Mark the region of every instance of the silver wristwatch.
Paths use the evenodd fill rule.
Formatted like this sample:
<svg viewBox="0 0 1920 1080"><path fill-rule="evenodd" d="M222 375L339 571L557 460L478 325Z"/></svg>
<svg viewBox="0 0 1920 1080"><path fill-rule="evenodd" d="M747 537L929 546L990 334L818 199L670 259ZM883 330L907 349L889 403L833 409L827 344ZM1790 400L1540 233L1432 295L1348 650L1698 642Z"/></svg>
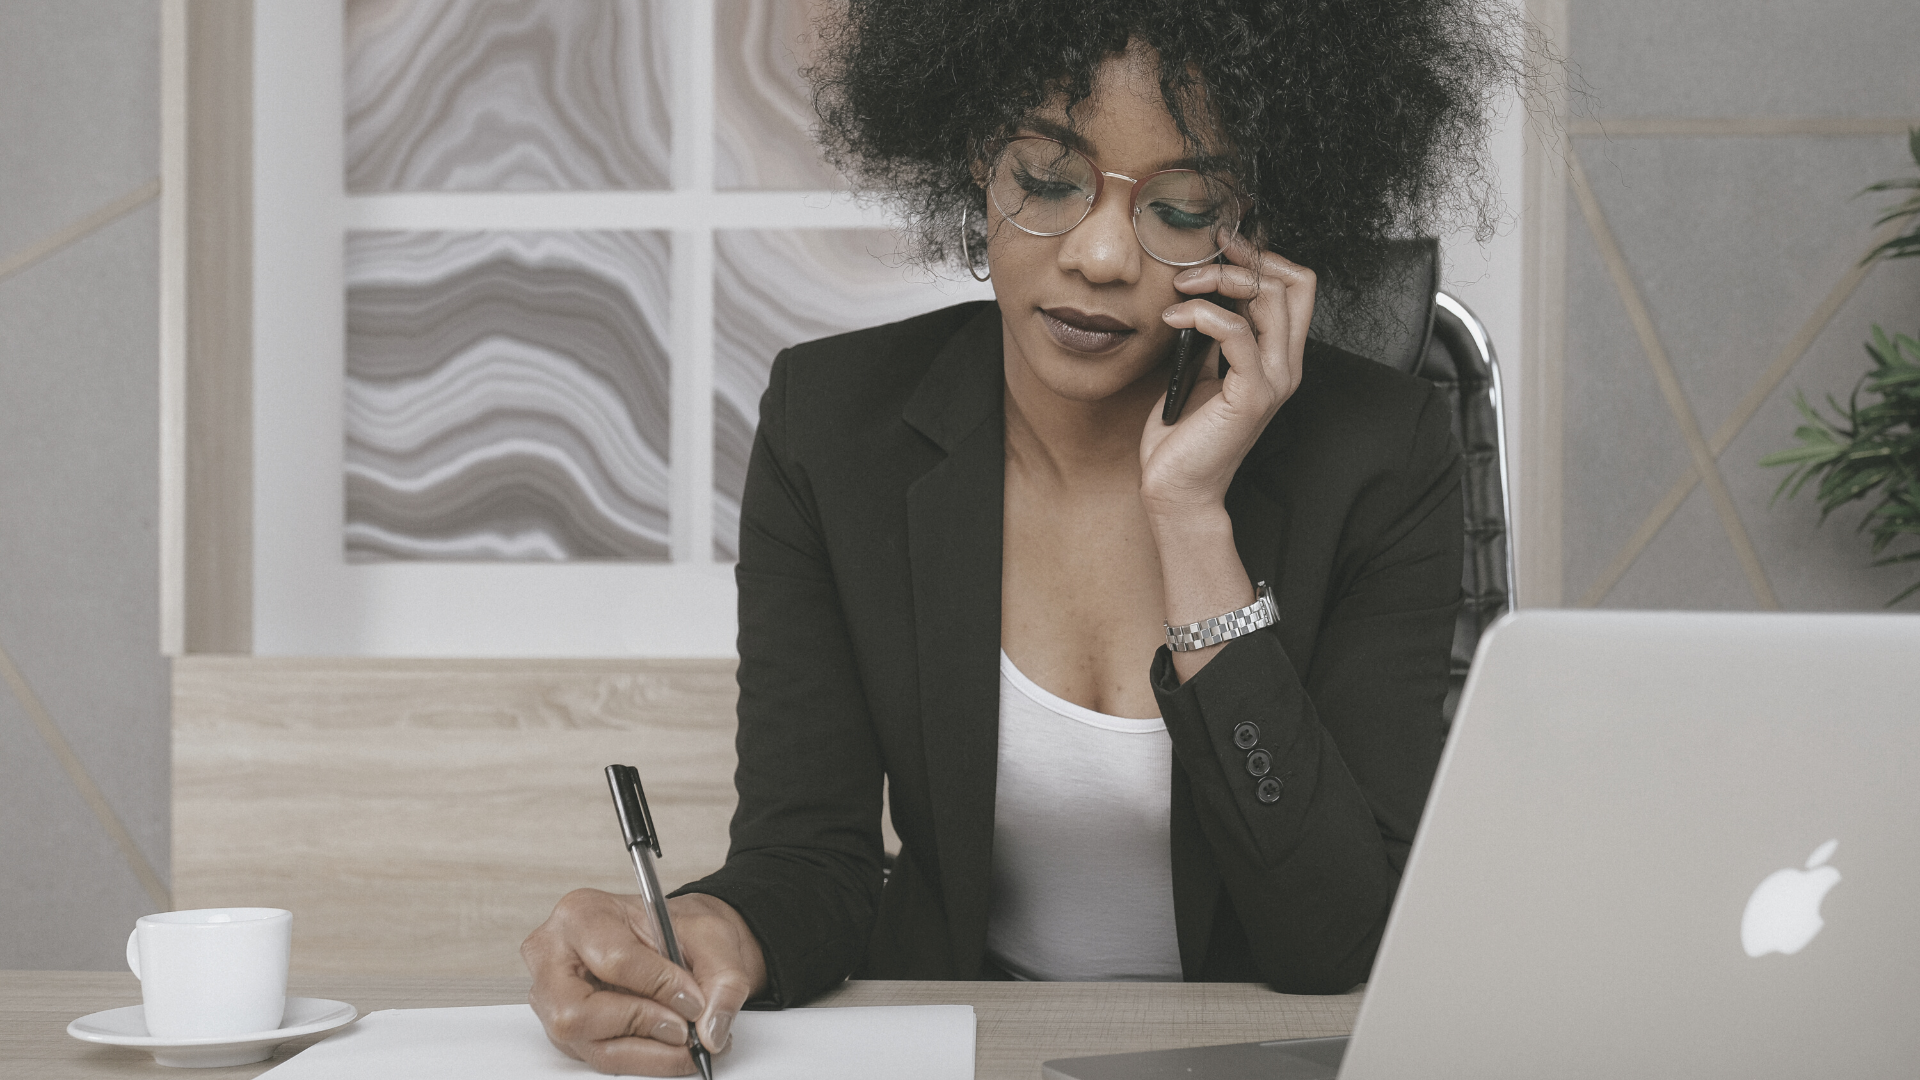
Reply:
<svg viewBox="0 0 1920 1080"><path fill-rule="evenodd" d="M1176 652L1192 651L1222 643L1278 622L1277 608L1271 588L1263 581L1256 584L1257 596L1253 604L1222 615L1178 627L1165 625L1169 649Z"/></svg>

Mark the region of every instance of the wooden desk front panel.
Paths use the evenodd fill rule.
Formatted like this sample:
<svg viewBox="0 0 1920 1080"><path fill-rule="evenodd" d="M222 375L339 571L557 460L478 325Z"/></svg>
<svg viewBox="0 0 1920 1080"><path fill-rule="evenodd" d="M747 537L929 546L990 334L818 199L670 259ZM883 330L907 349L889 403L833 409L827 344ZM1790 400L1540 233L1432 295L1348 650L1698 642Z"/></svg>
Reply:
<svg viewBox="0 0 1920 1080"><path fill-rule="evenodd" d="M639 767L664 844L661 873L669 888L705 874L724 860L733 796L735 686L732 661L350 660L184 657L174 667L173 885L176 908L260 904L294 911L295 972L395 972L519 976L518 944L568 889L584 886L634 892L601 771L610 762Z"/></svg>

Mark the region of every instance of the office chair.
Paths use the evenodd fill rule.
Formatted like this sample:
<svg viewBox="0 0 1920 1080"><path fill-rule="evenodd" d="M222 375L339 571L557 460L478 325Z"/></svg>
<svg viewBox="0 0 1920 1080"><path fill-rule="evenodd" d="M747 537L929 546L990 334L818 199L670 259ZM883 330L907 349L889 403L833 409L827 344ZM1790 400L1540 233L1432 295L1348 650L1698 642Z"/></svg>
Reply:
<svg viewBox="0 0 1920 1080"><path fill-rule="evenodd" d="M1450 684L1443 708L1444 721L1450 726L1480 636L1495 619L1513 609L1513 556L1507 528L1511 518L1503 407L1497 359L1485 327L1464 304L1439 289L1440 261L1437 239L1423 238L1395 242L1392 269L1380 297L1379 317L1359 331L1338 326L1337 311L1316 312L1312 333L1323 340L1432 382L1445 392L1452 406L1453 431L1464 452L1463 494L1465 539L1461 603L1450 660Z"/></svg>

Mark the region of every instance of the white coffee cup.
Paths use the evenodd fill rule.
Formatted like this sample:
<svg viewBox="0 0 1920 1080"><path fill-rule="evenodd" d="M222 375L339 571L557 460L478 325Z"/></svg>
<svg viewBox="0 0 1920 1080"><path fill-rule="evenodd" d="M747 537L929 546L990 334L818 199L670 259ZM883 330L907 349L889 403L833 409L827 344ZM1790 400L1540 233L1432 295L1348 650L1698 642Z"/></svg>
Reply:
<svg viewBox="0 0 1920 1080"><path fill-rule="evenodd" d="M292 914L284 909L235 907L167 912L140 917L127 943L127 963L142 985L144 1016L150 1036L185 1039L242 1035L279 1029L284 1017Z"/></svg>

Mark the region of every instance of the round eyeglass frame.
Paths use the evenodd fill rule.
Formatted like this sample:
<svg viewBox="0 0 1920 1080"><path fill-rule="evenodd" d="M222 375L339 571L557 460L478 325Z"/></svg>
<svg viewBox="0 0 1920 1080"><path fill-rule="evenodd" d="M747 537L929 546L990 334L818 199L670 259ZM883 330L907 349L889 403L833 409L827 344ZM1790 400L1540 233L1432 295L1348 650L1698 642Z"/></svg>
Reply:
<svg viewBox="0 0 1920 1080"><path fill-rule="evenodd" d="M1233 218L1229 233L1236 236L1252 199L1236 191L1230 183L1194 169L1178 168L1160 170L1137 179L1120 173L1100 169L1091 157L1056 139L1034 135L1022 135L998 140L990 144L990 164L988 172L987 194L1005 221L1029 235L1047 237L1063 235L1085 221L1103 194L1105 180L1110 177L1133 184L1130 220L1137 244L1150 257L1166 265L1178 267L1198 266L1214 261L1224 250L1224 246L1218 246L1204 258L1186 262L1170 260L1155 253L1139 235L1139 216L1144 208L1137 196L1152 181L1160 176L1177 173L1189 173L1225 186L1233 201ZM1094 174L1094 187L1079 218L1063 229L1050 232L1039 231L1023 225L1001 205L995 195L992 177L999 168L1005 151L1015 143L1024 141L1051 143L1087 162Z"/></svg>

